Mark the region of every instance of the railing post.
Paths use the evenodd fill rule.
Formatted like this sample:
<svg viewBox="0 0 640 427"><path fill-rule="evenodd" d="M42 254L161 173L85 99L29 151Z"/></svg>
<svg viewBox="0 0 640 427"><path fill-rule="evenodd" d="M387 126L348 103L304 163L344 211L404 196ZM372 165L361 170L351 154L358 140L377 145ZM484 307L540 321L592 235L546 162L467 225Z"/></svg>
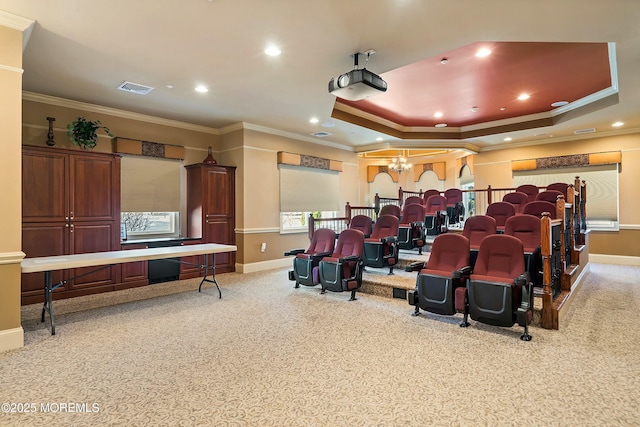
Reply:
<svg viewBox="0 0 640 427"><path fill-rule="evenodd" d="M542 304L542 311L541 326L546 329L553 329L553 317L552 308L553 300L551 288L552 267L551 262L552 244L551 221L549 213L542 213L541 224L541 252L543 268L543 281Z"/></svg>
<svg viewBox="0 0 640 427"><path fill-rule="evenodd" d="M309 214L308 229L308 236L310 241L312 240L314 232L315 226L315 218L314 218L312 213Z"/></svg>
<svg viewBox="0 0 640 427"><path fill-rule="evenodd" d="M374 209L376 216L376 220L378 216L380 211L380 198L378 194L378 193L375 194L374 203Z"/></svg>
<svg viewBox="0 0 640 427"><path fill-rule="evenodd" d="M402 209L403 201L403 191L402 187L399 187L398 193L399 197L398 198L400 206Z"/></svg>
<svg viewBox="0 0 640 427"><path fill-rule="evenodd" d="M488 185L487 192L487 203L488 205L492 203L492 189L491 185Z"/></svg>
<svg viewBox="0 0 640 427"><path fill-rule="evenodd" d="M567 219L565 213L565 201L563 195L559 195L556 201L556 218L560 220L561 227L560 232L560 262L562 267L563 273L567 266L566 262L567 258L566 256L567 248L566 234L567 230Z"/></svg>
<svg viewBox="0 0 640 427"><path fill-rule="evenodd" d="M351 207L349 203L350 202L346 202L345 209L345 216L348 220L348 223L350 223L351 217Z"/></svg>

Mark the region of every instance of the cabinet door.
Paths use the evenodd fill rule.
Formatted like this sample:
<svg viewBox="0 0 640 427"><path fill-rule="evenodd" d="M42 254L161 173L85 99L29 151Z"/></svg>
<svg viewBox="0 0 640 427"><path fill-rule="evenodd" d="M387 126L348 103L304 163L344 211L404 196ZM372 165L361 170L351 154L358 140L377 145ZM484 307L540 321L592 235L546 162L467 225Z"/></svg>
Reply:
<svg viewBox="0 0 640 427"><path fill-rule="evenodd" d="M27 258L63 255L69 254L69 230L68 223L24 223L22 229L22 246ZM29 304L43 301L44 289L44 272L22 274L22 304ZM52 271L52 281L55 285L66 277L66 271ZM54 292L60 292L64 290L63 286Z"/></svg>
<svg viewBox="0 0 640 427"><path fill-rule="evenodd" d="M116 227L119 228L119 223L113 222L80 222L76 221L70 225L70 240L72 252L76 254L100 252L116 250L113 239ZM73 269L70 275L78 279L71 280L66 289L71 290L94 286L109 285L117 282L117 275L116 266L110 266L95 272L91 272L97 267L89 267ZM87 276L79 277L78 276L85 274Z"/></svg>
<svg viewBox="0 0 640 427"><path fill-rule="evenodd" d="M59 222L68 221L69 208L68 164L69 160L68 155L53 151L44 153L36 150L24 149L22 157L22 215L24 223L43 222Z"/></svg>
<svg viewBox="0 0 640 427"><path fill-rule="evenodd" d="M231 181L232 177L226 168L211 168L206 171L206 194L204 195L205 219L214 216L226 216L230 215L232 209L230 205L230 194L232 185Z"/></svg>
<svg viewBox="0 0 640 427"><path fill-rule="evenodd" d="M181 257L181 261L185 263L180 264L180 280L184 279L202 276L202 270L199 266L203 264L204 260L203 255L197 255L195 256ZM204 243L200 240L183 241L183 245L203 244Z"/></svg>
<svg viewBox="0 0 640 427"><path fill-rule="evenodd" d="M116 217L119 210L119 204L114 196L118 192L114 189L119 188L119 178L116 172L116 161L110 157L103 158L88 156L76 155L71 157L70 180L70 215L72 221L117 221L121 219Z"/></svg>
<svg viewBox="0 0 640 427"><path fill-rule="evenodd" d="M129 286L117 286L118 289L122 289L133 286L142 286L148 284L148 261L138 261L121 264L121 282ZM143 249L147 248L147 244L128 244L121 247L122 250L139 249Z"/></svg>
<svg viewBox="0 0 640 427"><path fill-rule="evenodd" d="M206 243L235 244L230 236L234 236L234 226L225 219L221 221L213 220L206 220L205 228L207 239ZM235 271L235 252L227 252L223 253L219 253L215 255L216 267L217 271L221 273Z"/></svg>

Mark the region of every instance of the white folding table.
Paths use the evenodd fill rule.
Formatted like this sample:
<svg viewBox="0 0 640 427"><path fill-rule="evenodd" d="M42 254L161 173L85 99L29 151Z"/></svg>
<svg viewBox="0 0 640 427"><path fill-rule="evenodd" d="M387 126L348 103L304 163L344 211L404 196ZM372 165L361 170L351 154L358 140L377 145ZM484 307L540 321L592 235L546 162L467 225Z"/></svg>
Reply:
<svg viewBox="0 0 640 427"><path fill-rule="evenodd" d="M215 268L215 253L236 252L237 246L211 243L207 244L201 244L115 251L29 258L22 259L21 268L22 273L45 272L44 295L44 302L41 321L45 322L45 312L49 313L51 321L51 333L55 336L55 321L52 300L53 291L64 284L81 276L66 279L56 284L52 284L51 271L84 267L99 267L97 270L116 264L139 261L173 258L196 255L204 255L204 265L199 265L204 271L204 276L200 283L198 290L200 292L204 282L214 283L219 293L219 299L222 295L216 279ZM211 265L207 262L211 254ZM211 279L206 278L211 271ZM176 262L185 263L187 262L176 260ZM95 272L94 270L83 275Z"/></svg>

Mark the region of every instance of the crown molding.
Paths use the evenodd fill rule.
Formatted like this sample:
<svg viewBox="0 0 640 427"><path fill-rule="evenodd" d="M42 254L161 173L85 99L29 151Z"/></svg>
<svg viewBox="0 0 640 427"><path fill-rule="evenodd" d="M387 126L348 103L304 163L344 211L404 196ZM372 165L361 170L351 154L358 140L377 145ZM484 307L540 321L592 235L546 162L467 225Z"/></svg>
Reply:
<svg viewBox="0 0 640 427"><path fill-rule="evenodd" d="M247 130L252 130L258 132L279 136L291 139L325 146L351 152L355 152L356 148L328 141L321 141L316 138L313 138L302 135L258 125L253 124L246 122L241 122L220 129L221 133L228 133L242 129Z"/></svg>
<svg viewBox="0 0 640 427"><path fill-rule="evenodd" d="M617 130L598 132L587 134L573 135L561 137L556 137L545 139L531 140L513 143L504 144L500 144L493 146L484 147L479 150L480 152L484 152L500 150L504 150L512 148L519 148L538 145L543 145L564 142L570 142L574 141L601 138L640 133L640 128L630 128L632 129Z"/></svg>
<svg viewBox="0 0 640 427"><path fill-rule="evenodd" d="M24 70L22 68L9 66L9 65L0 64L0 70L4 70L21 74L25 73L24 72Z"/></svg>
<svg viewBox="0 0 640 427"><path fill-rule="evenodd" d="M16 15L0 10L0 26L4 26L10 28L21 31L23 33L22 38L22 50L24 51L30 39L30 37L36 21L20 16Z"/></svg>
<svg viewBox="0 0 640 427"><path fill-rule="evenodd" d="M153 116L92 104L46 95L25 91L23 91L23 100L36 102L68 108L77 109L103 114L107 114L112 116L156 124L198 132L216 135L220 135L220 131L215 128L204 126Z"/></svg>

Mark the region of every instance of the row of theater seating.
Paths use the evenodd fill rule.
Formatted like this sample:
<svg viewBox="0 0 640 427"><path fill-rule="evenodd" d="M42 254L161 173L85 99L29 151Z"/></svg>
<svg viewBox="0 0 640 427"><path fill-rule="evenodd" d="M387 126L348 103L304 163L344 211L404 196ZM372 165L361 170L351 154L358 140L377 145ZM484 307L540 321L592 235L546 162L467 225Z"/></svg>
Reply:
<svg viewBox="0 0 640 427"><path fill-rule="evenodd" d="M465 236L451 233L441 235L435 238L428 262L415 264L406 269L410 270L419 269L415 290L409 293L408 302L415 307L414 315L418 315L420 309L442 315L453 315L463 313L462 327L469 326L468 317L479 322L497 326L512 327L516 322L525 329L520 338L526 341L532 340L528 328L533 316L533 299L532 284L525 268L523 242L514 236L496 234L483 238L479 246L477 260L472 268L470 261L470 242Z"/></svg>

